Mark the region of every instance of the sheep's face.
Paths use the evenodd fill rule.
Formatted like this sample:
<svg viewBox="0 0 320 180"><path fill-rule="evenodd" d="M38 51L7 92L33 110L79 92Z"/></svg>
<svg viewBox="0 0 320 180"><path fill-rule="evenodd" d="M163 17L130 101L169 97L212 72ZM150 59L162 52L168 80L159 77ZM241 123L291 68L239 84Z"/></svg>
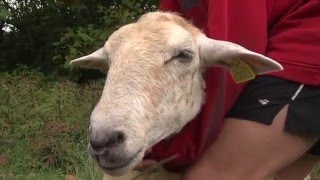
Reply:
<svg viewBox="0 0 320 180"><path fill-rule="evenodd" d="M253 53L231 43L214 41L207 38L198 30L176 15L165 13L150 13L145 15L136 23L127 25L114 32L102 48L90 55L71 61L78 66L108 70L105 86L100 100L91 114L89 133L89 149L91 154L105 172L112 175L120 175L128 171L141 161L146 150L163 139L177 132L199 112L204 98L204 82L201 75L205 65L217 64L228 67L228 59L223 60L224 55L218 54L225 51L223 45L232 47L234 49L240 49L248 54L242 53L243 57L256 58L256 72L279 70L281 66L271 60ZM230 54L239 52L234 50ZM214 45L216 49L212 49Z"/></svg>

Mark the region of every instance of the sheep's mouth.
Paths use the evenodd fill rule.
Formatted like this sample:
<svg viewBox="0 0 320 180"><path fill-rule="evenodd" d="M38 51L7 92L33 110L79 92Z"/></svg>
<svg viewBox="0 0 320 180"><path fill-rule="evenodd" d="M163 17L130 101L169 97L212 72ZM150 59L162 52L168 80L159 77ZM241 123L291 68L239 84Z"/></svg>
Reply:
<svg viewBox="0 0 320 180"><path fill-rule="evenodd" d="M138 151L132 156L123 161L123 162L115 164L111 163L109 163L105 156L101 155L101 156L96 155L92 155L92 157L96 162L101 169L106 173L113 176L118 176L123 174L133 168L137 164L141 161L144 155L144 151L145 150L141 149Z"/></svg>
<svg viewBox="0 0 320 180"><path fill-rule="evenodd" d="M125 168L126 167L127 167L133 163L136 158L137 158L138 154L142 152L142 148L141 150L139 150L136 154L129 158L127 160L120 164L112 165L103 165L103 164L99 162L100 158L104 158L102 157L96 157L96 160L101 168L104 170L108 171L112 171Z"/></svg>

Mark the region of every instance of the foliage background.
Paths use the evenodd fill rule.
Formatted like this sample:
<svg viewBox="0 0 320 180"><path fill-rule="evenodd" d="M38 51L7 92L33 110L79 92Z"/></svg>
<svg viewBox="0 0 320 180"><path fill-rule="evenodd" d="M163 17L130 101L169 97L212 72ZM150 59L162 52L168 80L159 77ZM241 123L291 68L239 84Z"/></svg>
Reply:
<svg viewBox="0 0 320 180"><path fill-rule="evenodd" d="M84 80L76 77L87 79L101 75L91 71L80 71L70 70L68 63L71 59L92 51L103 44L110 34L112 32L120 26L135 20L142 14L147 11L152 11L156 10L158 4L158 0L70 0L66 1L60 0L1 0L0 5L0 70L4 71L14 70L22 66L38 70L43 73L47 74L68 77L80 81Z"/></svg>

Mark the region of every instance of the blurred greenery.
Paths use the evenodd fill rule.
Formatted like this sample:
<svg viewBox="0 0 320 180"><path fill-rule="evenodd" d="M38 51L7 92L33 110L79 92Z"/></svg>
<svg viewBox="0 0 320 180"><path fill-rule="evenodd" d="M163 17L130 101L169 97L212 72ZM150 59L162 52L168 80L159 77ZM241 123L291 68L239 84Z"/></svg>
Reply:
<svg viewBox="0 0 320 180"><path fill-rule="evenodd" d="M10 15L10 12L5 8L7 7L5 7L3 2L0 2L0 21L4 22Z"/></svg>
<svg viewBox="0 0 320 180"><path fill-rule="evenodd" d="M84 70L73 70L69 68L68 62L72 59L93 51L99 46L101 46L111 33L120 26L135 20L144 12L157 10L158 0L71 0L67 1L59 0L24 0L18 1L2 0L0 6L0 50L0 71L7 71L15 70L21 66L33 69L37 69L41 72L52 75L67 77L75 80L88 79L92 77L101 77L101 74L94 71Z"/></svg>

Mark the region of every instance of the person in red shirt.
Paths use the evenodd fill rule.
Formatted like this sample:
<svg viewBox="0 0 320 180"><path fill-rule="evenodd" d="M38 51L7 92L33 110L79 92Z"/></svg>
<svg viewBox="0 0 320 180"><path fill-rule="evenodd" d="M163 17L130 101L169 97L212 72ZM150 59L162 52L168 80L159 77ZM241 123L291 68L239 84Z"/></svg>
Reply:
<svg viewBox="0 0 320 180"><path fill-rule="evenodd" d="M180 158L166 165L166 169L185 173L185 179L190 180L200 179L204 180L208 179L229 180L236 179L255 180L264 179L271 175L276 174L277 179L303 179L320 159L320 144L319 140L320 134L320 15L320 0L263 0L259 1L255 0L161 0L160 9L164 11L171 11L179 13L205 32L208 37L215 39L229 41L242 45L248 49L265 55L277 61L284 67L283 71L260 76L246 84L235 84L227 71L219 68L209 68L205 74L207 95L205 104L197 118L191 122L174 138L158 143L146 158L160 160L178 153Z"/></svg>

